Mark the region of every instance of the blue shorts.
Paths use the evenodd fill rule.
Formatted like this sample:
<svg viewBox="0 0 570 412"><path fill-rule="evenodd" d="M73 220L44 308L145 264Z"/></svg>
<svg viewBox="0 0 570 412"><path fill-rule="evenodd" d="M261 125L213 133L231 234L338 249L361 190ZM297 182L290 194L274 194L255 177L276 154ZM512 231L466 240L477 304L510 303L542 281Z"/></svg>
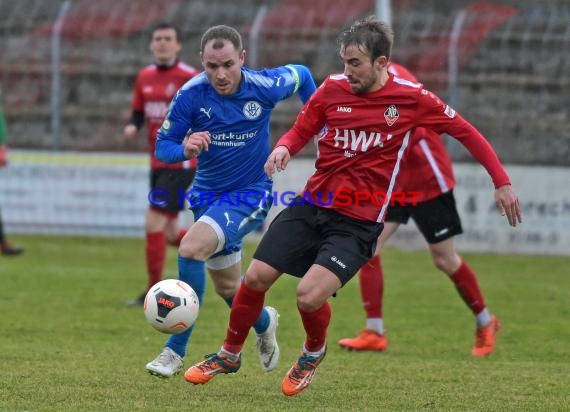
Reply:
<svg viewBox="0 0 570 412"><path fill-rule="evenodd" d="M187 198L194 216L195 221L201 221L211 226L218 236L219 242L218 246L212 257L232 254L241 250L243 237L260 226L266 217L273 202L272 187L272 182L263 182L248 187L240 191L217 193L193 189Z"/></svg>

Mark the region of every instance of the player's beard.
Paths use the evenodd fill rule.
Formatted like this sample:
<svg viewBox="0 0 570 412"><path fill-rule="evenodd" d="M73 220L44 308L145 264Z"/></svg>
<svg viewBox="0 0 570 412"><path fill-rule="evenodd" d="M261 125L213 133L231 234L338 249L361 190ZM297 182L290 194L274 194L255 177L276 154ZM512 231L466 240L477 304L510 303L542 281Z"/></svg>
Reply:
<svg viewBox="0 0 570 412"><path fill-rule="evenodd" d="M377 82L377 76L374 74L368 78L363 80L359 80L358 83L350 83L351 86L355 94L364 94L369 92Z"/></svg>

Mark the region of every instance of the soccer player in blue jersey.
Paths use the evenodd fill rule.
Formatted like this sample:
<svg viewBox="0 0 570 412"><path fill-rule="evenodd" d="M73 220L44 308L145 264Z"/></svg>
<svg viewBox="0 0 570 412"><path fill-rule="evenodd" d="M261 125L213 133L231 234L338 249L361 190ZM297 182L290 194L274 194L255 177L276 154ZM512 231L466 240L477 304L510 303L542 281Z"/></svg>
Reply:
<svg viewBox="0 0 570 412"><path fill-rule="evenodd" d="M187 196L196 220L184 237L179 248L179 278L193 287L202 303L205 286L205 266L207 266L217 292L230 306L240 284L241 268L241 246L243 237L262 223L272 203L272 182L264 172L264 165L270 150L269 123L272 110L278 102L298 92L302 101L306 102L317 87L308 68L301 65L289 65L257 71L244 67L246 52L243 47L240 34L233 28L223 25L212 27L205 32L201 40L201 58L204 72L190 80L180 89L172 102L165 120L157 136L156 157L163 162L176 163L198 156L199 166L191 193ZM262 368L267 371L274 369L279 358L279 349L275 338L278 314L274 308L265 307L253 326L257 334L257 347ZM187 345L193 328L186 332L170 337L161 353L146 366L150 373L164 377L173 376L182 369Z"/></svg>

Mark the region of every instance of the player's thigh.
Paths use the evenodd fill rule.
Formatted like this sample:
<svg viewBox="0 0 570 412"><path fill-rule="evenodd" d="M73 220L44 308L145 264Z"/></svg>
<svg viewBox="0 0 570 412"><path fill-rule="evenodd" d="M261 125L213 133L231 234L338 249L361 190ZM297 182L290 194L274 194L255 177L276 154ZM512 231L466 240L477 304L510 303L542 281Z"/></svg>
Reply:
<svg viewBox="0 0 570 412"><path fill-rule="evenodd" d="M399 226L399 223L393 222L385 222L384 227L379 237L378 236L378 240L376 248L376 253L379 253L380 251L388 240L397 230Z"/></svg>
<svg viewBox="0 0 570 412"><path fill-rule="evenodd" d="M434 244L450 238L463 232L459 215L457 211L453 190L426 202L419 203L415 206L410 206L410 211L413 219L424 237L429 244Z"/></svg>
<svg viewBox="0 0 570 412"><path fill-rule="evenodd" d="M223 255L228 255L241 250L243 236L258 228L266 217L272 202L271 192L262 188L254 188L250 190L237 192L228 192L221 195L211 197L206 200L203 192L193 192L191 198L193 211L197 221L209 225L215 232L218 240L218 244L214 252L214 256Z"/></svg>
<svg viewBox="0 0 570 412"><path fill-rule="evenodd" d="M162 231L168 229L168 224L176 215L158 208L150 207L147 211L145 217L145 229L147 233Z"/></svg>
<svg viewBox="0 0 570 412"><path fill-rule="evenodd" d="M250 288L257 290L268 290L274 282L280 277L283 272L260 260L253 258L246 272L244 278L244 283Z"/></svg>
<svg viewBox="0 0 570 412"><path fill-rule="evenodd" d="M279 213L269 226L254 254L254 258L274 268L281 273L286 273L298 277L304 276L314 262L317 254L320 240L320 232L315 225L316 220L317 208L309 204L305 204L289 206Z"/></svg>
<svg viewBox="0 0 570 412"><path fill-rule="evenodd" d="M314 262L332 271L339 279L342 285L346 284L367 261L375 254L377 241L383 227L381 223L357 220L328 210L322 210L320 218L325 218L327 223L323 225L318 254Z"/></svg>
<svg viewBox="0 0 570 412"><path fill-rule="evenodd" d="M199 221L193 224L183 238L179 247L179 252L181 256L202 260L206 260L212 255L213 255L218 247L218 236L216 232L209 224Z"/></svg>

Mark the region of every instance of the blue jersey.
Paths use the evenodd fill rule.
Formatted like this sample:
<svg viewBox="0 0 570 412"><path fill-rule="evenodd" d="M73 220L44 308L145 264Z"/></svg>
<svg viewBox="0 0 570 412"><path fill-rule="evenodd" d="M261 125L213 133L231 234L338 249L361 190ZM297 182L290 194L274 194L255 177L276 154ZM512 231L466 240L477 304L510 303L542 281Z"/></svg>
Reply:
<svg viewBox="0 0 570 412"><path fill-rule="evenodd" d="M211 138L211 142L208 151L202 151L198 158L198 169L194 184L195 189L217 193L236 191L257 183L269 181L262 168L270 152L269 126L271 112L277 103L298 91L302 101L306 102L316 87L310 72L304 65L288 65L270 69L256 71L242 67L242 78L239 88L233 95L219 95L211 85L205 73L200 74L189 81L180 89L171 104L166 118L157 135L156 154L157 158L168 163L186 160L181 142L187 134L200 131L209 131Z"/></svg>

